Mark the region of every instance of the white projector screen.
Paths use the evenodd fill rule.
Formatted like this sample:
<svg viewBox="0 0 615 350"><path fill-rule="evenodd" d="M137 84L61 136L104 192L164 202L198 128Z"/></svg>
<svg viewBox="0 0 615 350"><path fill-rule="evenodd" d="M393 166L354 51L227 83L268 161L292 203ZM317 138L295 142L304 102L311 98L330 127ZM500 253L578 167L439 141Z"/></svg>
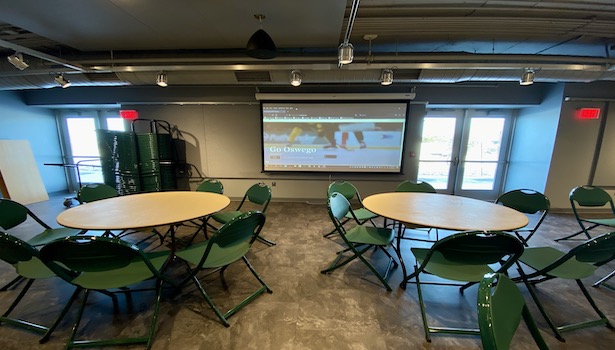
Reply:
<svg viewBox="0 0 615 350"><path fill-rule="evenodd" d="M402 169L404 139L408 102L385 101L371 102L340 102L336 101L318 102L303 102L280 101L280 102L261 102L262 124L263 172L342 172L401 173Z"/></svg>

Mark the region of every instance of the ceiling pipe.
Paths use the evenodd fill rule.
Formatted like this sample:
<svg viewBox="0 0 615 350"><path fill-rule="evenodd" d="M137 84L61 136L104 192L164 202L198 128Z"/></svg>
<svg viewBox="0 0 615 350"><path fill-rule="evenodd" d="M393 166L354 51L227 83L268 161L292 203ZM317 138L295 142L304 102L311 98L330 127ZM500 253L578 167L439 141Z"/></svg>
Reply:
<svg viewBox="0 0 615 350"><path fill-rule="evenodd" d="M24 54L38 58L46 61L61 65L67 68L77 71L82 72L87 70L79 64L73 63L69 61L38 51L0 39L0 46L20 52Z"/></svg>

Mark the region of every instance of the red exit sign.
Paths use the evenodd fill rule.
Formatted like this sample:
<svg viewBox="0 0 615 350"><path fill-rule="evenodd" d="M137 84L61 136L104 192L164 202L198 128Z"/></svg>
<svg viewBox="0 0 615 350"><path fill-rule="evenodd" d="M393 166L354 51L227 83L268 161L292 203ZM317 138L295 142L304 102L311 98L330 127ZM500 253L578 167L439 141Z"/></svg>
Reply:
<svg viewBox="0 0 615 350"><path fill-rule="evenodd" d="M579 119L583 120L592 119L599 119L601 110L600 108L581 108L576 110L576 118Z"/></svg>
<svg viewBox="0 0 615 350"><path fill-rule="evenodd" d="M135 110L120 110L120 116L125 119L130 120L134 120L138 119L138 112Z"/></svg>

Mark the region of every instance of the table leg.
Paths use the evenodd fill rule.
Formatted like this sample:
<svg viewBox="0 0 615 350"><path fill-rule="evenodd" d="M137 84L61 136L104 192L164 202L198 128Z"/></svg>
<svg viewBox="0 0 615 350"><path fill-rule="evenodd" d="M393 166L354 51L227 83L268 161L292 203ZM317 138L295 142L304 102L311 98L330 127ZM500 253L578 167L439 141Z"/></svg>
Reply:
<svg viewBox="0 0 615 350"><path fill-rule="evenodd" d="M403 260L401 249L401 242L404 231L403 224L400 222L398 222L399 227L398 229L396 242L397 240L395 251L398 257L399 262L402 268L403 277L405 280L406 276L406 269L405 264Z"/></svg>

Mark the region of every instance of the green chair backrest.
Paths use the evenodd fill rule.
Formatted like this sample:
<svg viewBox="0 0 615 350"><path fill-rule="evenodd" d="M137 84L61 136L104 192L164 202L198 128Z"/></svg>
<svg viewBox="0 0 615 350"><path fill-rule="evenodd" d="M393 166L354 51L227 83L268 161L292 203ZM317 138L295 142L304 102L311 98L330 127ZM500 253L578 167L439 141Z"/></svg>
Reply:
<svg viewBox="0 0 615 350"><path fill-rule="evenodd" d="M26 242L5 232L0 231L0 259L12 265L16 264L23 261L28 261L39 256L39 251Z"/></svg>
<svg viewBox="0 0 615 350"><path fill-rule="evenodd" d="M396 192L409 192L432 193L436 193L435 188L430 184L426 182L422 181L415 181L407 180L400 183L396 188Z"/></svg>
<svg viewBox="0 0 615 350"><path fill-rule="evenodd" d="M356 197L360 200L359 194L357 188L351 183L347 181L336 181L331 183L328 187L328 191L327 193L329 197L333 192L337 192L341 194L349 200L349 201Z"/></svg>
<svg viewBox="0 0 615 350"><path fill-rule="evenodd" d="M93 202L99 200L110 198L119 196L119 192L114 188L108 185L100 183L94 183L85 185L79 189L77 196L78 201L82 203L86 203Z"/></svg>
<svg viewBox="0 0 615 350"><path fill-rule="evenodd" d="M51 228L37 217L25 206L17 202L10 199L0 198L0 227L6 230L10 230L10 229L19 225L27 220L28 216L32 217L36 221L46 229Z"/></svg>
<svg viewBox="0 0 615 350"><path fill-rule="evenodd" d="M338 192L334 192L329 195L327 203L328 207L328 211L331 218L334 222L336 227L340 230L342 228L341 221L350 210L350 204L346 196Z"/></svg>
<svg viewBox="0 0 615 350"><path fill-rule="evenodd" d="M569 197L570 201L574 209L574 202L581 206L595 207L602 206L606 205L607 203L611 203L611 208L613 208L613 201L610 195L603 189L598 187L586 186L580 186L573 189L570 193Z"/></svg>
<svg viewBox="0 0 615 350"><path fill-rule="evenodd" d="M239 259L246 254L252 244L258 237L266 219L264 214L259 211L250 211L232 219L215 232L213 236L208 241L207 247L199 264L199 270L206 261L210 253L215 249L219 255L220 250L225 250L223 254L226 261L234 261Z"/></svg>
<svg viewBox="0 0 615 350"><path fill-rule="evenodd" d="M500 203L506 206L527 214L534 214L538 212L547 212L550 208L550 200L543 194L534 190L528 189L516 189L502 194L496 201L496 203Z"/></svg>
<svg viewBox="0 0 615 350"><path fill-rule="evenodd" d="M9 199L0 199L0 225L3 229L8 230L26 221L28 214L28 210L26 207L19 203Z"/></svg>
<svg viewBox="0 0 615 350"><path fill-rule="evenodd" d="M143 260L152 272L156 271L151 265L143 253L137 246L131 244L116 238L112 238L95 236L73 236L51 242L41 248L40 254L41 260L48 265L53 263L57 263L56 268L52 268L57 275L68 281L70 281L82 272L94 272L107 271L121 268L126 266L135 261Z"/></svg>
<svg viewBox="0 0 615 350"><path fill-rule="evenodd" d="M590 239L569 251L569 253L561 259L574 257L579 261L588 263L592 263L598 266L605 264L615 259L615 232L609 232L594 238Z"/></svg>
<svg viewBox="0 0 615 350"><path fill-rule="evenodd" d="M521 293L515 283L510 280L506 275L499 273L486 274L480 283L478 290L478 298L477 302L478 310L478 318L482 344L484 350L500 350L509 349L512 340L520 323L522 316L527 317L526 321L537 343L541 349L546 349L547 347L527 309L525 301Z"/></svg>
<svg viewBox="0 0 615 350"><path fill-rule="evenodd" d="M196 191L201 192L209 192L214 193L223 194L224 191L222 183L219 180L215 179L206 179L205 181L200 184L199 185L196 189Z"/></svg>
<svg viewBox="0 0 615 350"><path fill-rule="evenodd" d="M469 265L485 265L497 263L509 256L507 260L507 265L511 265L523 252L524 248L521 242L515 237L509 234L497 231L469 231L455 234L438 241L431 247L431 252L439 252L448 260L454 263Z"/></svg>
<svg viewBox="0 0 615 350"><path fill-rule="evenodd" d="M270 187L264 183L259 183L251 186L246 192L245 197L251 202L255 204L263 205L265 207L260 210L264 212L272 196Z"/></svg>

